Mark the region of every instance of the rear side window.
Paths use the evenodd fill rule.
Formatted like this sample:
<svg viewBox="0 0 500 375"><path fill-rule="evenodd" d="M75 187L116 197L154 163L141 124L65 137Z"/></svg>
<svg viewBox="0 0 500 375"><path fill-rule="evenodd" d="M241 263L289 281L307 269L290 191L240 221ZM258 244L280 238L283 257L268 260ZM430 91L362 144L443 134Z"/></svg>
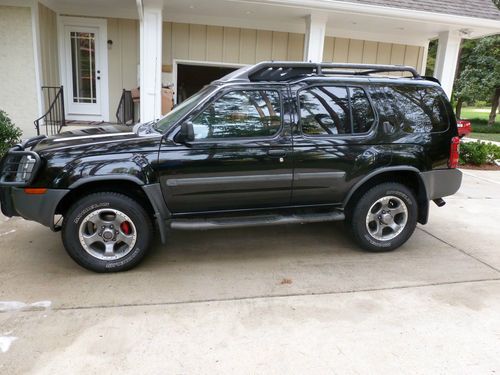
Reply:
<svg viewBox="0 0 500 375"><path fill-rule="evenodd" d="M316 86L304 89L299 92L299 102L300 124L304 134L313 136L322 135L335 135L359 133L366 133L371 127L375 118L373 110L364 90L356 87L326 86Z"/></svg>
<svg viewBox="0 0 500 375"><path fill-rule="evenodd" d="M440 132L447 130L449 126L449 121L446 110L445 104L439 91L433 88L429 88L410 86L395 86L386 88L385 92L388 100L393 102L392 105L399 117L402 123L402 128L405 132L412 133L417 133Z"/></svg>

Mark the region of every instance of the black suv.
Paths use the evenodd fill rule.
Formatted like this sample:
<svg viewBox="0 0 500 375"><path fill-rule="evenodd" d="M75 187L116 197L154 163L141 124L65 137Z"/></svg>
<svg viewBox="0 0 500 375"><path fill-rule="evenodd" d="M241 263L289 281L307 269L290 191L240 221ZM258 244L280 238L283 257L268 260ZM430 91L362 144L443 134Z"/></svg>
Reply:
<svg viewBox="0 0 500 375"><path fill-rule="evenodd" d="M161 119L133 127L110 126L66 132L54 137L36 137L12 148L1 162L0 192L2 212L7 216L21 216L62 232L62 238L67 252L80 265L93 271L104 272L127 270L138 264L151 245L155 227L164 243L170 229L204 229L344 220L355 241L363 248L372 251L392 250L406 242L418 223L427 223L430 199L442 207L442 197L456 193L461 183L461 172L457 170L459 141L455 116L445 94L435 79L421 77L412 67L353 64L330 64L265 62L238 70L204 88Z"/></svg>

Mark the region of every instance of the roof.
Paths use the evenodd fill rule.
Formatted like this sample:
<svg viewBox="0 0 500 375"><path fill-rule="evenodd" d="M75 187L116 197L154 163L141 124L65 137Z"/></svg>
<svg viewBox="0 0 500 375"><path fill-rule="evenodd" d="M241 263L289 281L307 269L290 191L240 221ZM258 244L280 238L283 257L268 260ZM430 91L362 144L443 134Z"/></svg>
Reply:
<svg viewBox="0 0 500 375"><path fill-rule="evenodd" d="M345 2L395 8L405 9L461 16L496 20L500 20L500 11L493 2L492 0L421 0L417 1L411 0L338 0Z"/></svg>

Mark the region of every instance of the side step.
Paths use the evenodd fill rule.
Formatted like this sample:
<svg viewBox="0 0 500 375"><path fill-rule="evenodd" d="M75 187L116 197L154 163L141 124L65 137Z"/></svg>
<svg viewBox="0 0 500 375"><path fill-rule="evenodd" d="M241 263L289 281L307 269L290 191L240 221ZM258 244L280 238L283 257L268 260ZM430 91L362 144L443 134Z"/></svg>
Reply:
<svg viewBox="0 0 500 375"><path fill-rule="evenodd" d="M173 229L186 230L201 230L242 227L275 225L288 224L294 224L318 222L337 221L345 220L345 214L341 211L331 211L329 212L320 213L292 214L288 215L274 214L248 216L192 219L172 219L169 226Z"/></svg>

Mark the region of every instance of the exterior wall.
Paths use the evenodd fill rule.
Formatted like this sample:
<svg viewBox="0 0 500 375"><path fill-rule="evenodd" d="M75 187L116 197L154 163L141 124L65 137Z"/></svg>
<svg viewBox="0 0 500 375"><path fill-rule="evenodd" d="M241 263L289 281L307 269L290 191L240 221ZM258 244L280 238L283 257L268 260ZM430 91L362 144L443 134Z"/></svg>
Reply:
<svg viewBox="0 0 500 375"><path fill-rule="evenodd" d="M424 55L424 47L408 45L387 43L361 40L331 37L326 37L324 48L323 61L328 62L351 63L395 64L414 66L420 72Z"/></svg>
<svg viewBox="0 0 500 375"><path fill-rule="evenodd" d="M33 122L38 116L37 84L36 83L32 27L32 17L30 7L20 7L0 6L0 80L2 87L0 91L0 109L5 110L15 124L23 130L23 137L35 135L35 130Z"/></svg>
<svg viewBox="0 0 500 375"><path fill-rule="evenodd" d="M204 61L244 64L252 64L265 60L303 60L304 34L216 26L163 22L163 65L171 65L174 59Z"/></svg>
<svg viewBox="0 0 500 375"><path fill-rule="evenodd" d="M108 48L108 73L109 95L109 106L110 122L116 121L116 112L123 89L129 90L138 86L139 42L139 22L136 20L109 18L107 20L107 38L113 42L112 46Z"/></svg>
<svg viewBox="0 0 500 375"><path fill-rule="evenodd" d="M39 12L39 28L40 46L41 68L41 73L42 85L47 86L60 86L60 81L58 59L57 26L57 17L56 13L39 2L38 6Z"/></svg>

